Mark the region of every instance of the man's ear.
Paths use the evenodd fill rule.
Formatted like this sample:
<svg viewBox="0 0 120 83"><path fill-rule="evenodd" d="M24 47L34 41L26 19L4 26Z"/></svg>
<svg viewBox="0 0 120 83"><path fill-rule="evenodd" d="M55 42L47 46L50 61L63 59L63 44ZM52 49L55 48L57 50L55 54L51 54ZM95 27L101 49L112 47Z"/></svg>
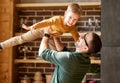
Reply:
<svg viewBox="0 0 120 83"><path fill-rule="evenodd" d="M89 49L86 45L84 48L85 53L86 51L87 53Z"/></svg>

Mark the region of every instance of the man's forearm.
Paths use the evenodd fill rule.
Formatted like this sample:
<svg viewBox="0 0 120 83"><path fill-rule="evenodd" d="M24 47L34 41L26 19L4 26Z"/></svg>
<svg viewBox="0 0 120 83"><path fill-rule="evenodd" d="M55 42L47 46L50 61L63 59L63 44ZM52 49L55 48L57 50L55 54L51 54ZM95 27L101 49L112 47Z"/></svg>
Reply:
<svg viewBox="0 0 120 83"><path fill-rule="evenodd" d="M61 42L59 37L53 37L55 45L58 51L59 51L63 50L64 46Z"/></svg>
<svg viewBox="0 0 120 83"><path fill-rule="evenodd" d="M49 38L47 37L43 37L41 41L40 47L39 50L39 55L46 49L48 48Z"/></svg>

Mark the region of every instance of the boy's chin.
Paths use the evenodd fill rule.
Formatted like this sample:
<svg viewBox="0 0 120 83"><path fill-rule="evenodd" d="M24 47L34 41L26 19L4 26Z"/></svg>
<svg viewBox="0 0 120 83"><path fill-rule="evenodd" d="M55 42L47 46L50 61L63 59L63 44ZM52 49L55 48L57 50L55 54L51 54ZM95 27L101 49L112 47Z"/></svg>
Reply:
<svg viewBox="0 0 120 83"><path fill-rule="evenodd" d="M63 24L69 27L73 26L71 25L70 24L66 22L66 23Z"/></svg>
<svg viewBox="0 0 120 83"><path fill-rule="evenodd" d="M67 26L71 27L73 25L67 24Z"/></svg>

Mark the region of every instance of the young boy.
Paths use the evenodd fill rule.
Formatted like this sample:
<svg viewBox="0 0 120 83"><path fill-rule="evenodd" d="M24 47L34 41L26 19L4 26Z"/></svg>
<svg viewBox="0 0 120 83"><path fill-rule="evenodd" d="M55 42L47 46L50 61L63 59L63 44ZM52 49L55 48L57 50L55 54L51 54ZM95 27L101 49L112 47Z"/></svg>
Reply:
<svg viewBox="0 0 120 83"><path fill-rule="evenodd" d="M77 41L79 37L79 35L76 29L75 25L78 20L79 19L81 14L82 14L82 11L79 5L75 3L71 3L73 4L68 5L67 9L64 14L64 16L55 16L49 19L44 20L40 22L36 23L33 25L29 27L27 27L27 26L23 24L22 26L24 29L31 30L29 31L28 32L21 35L22 36L17 36L9 39L3 42L1 42L0 47L0 49L4 49L8 47L14 46L19 44L23 44L22 43L30 41L43 36L43 28L47 27L51 27L51 29L58 32L58 35L61 35L66 32L70 32L72 35L75 41ZM50 48L55 49L56 49L54 44L53 40L49 40L51 41L49 42ZM54 33L53 36L55 35Z"/></svg>

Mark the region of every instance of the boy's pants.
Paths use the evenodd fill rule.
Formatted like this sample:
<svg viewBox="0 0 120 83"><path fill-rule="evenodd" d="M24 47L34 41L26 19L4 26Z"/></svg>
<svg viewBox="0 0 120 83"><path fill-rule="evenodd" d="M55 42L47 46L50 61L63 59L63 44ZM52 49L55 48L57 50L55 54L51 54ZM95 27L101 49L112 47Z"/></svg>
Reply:
<svg viewBox="0 0 120 83"><path fill-rule="evenodd" d="M3 49L14 46L27 42L34 40L40 37L42 38L44 33L43 30L44 29L34 29L36 30L32 30L25 33L19 36L16 36L9 39L3 42L1 42L1 45ZM52 49L56 50L55 43L54 45L54 40L51 38L49 41L49 47Z"/></svg>

